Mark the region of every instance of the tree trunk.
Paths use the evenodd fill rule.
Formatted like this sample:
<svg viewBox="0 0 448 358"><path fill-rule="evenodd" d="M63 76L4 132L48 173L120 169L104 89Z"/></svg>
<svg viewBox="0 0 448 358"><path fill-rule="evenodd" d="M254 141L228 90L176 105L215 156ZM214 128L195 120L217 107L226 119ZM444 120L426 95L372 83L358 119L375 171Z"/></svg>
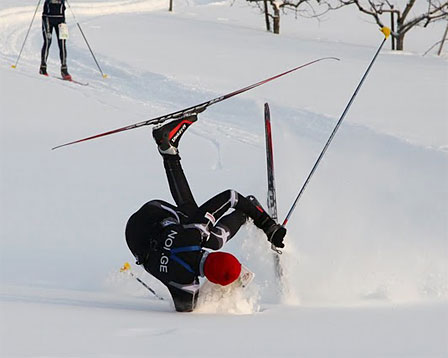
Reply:
<svg viewBox="0 0 448 358"><path fill-rule="evenodd" d="M405 31L403 31L404 18L402 13L398 13L397 18L397 35L398 35L396 39L396 50L399 51L403 51L404 47L404 43Z"/></svg>
<svg viewBox="0 0 448 358"><path fill-rule="evenodd" d="M394 13L395 12L391 11L391 28L392 32L395 32L395 24ZM395 38L393 35L391 38L391 48L392 50L396 50L395 39ZM393 11L394 6L392 4L391 8Z"/></svg>
<svg viewBox="0 0 448 358"><path fill-rule="evenodd" d="M273 22L273 32L276 34L280 34L280 11L279 7L275 4L273 4L274 13Z"/></svg>
<svg viewBox="0 0 448 358"><path fill-rule="evenodd" d="M399 33L396 42L396 50L399 51L403 51L404 47L404 40L405 34L403 33Z"/></svg>
<svg viewBox="0 0 448 358"><path fill-rule="evenodd" d="M169 3L169 11L172 12L173 10L173 0L170 0Z"/></svg>
<svg viewBox="0 0 448 358"><path fill-rule="evenodd" d="M271 31L270 26L270 24L269 13L267 0L263 0L264 4L265 19L266 25L266 29L269 33Z"/></svg>

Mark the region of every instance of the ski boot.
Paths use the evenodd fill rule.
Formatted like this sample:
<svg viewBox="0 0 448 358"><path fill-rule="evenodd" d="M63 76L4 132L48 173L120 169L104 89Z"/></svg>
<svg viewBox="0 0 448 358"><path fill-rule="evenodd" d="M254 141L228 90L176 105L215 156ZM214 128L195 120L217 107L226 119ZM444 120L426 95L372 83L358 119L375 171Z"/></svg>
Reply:
<svg viewBox="0 0 448 358"><path fill-rule="evenodd" d="M264 210L261 205L255 197L250 194L247 198L257 209L259 213L257 218L254 220L254 224L259 228L264 231L266 235L269 242L278 248L284 248L283 238L285 237L287 231L285 227L275 222Z"/></svg>
<svg viewBox="0 0 448 358"><path fill-rule="evenodd" d="M68 72L67 66L62 66L61 69L61 75L63 80L72 81L72 77L71 76Z"/></svg>
<svg viewBox="0 0 448 358"><path fill-rule="evenodd" d="M46 76L49 76L47 72L47 66L45 65L41 65L39 70L39 74Z"/></svg>
<svg viewBox="0 0 448 358"><path fill-rule="evenodd" d="M186 117L181 118L168 123L158 127L154 127L152 134L154 139L158 146L159 152L163 155L178 155L178 147L180 139L190 125L197 121L197 114L193 114Z"/></svg>

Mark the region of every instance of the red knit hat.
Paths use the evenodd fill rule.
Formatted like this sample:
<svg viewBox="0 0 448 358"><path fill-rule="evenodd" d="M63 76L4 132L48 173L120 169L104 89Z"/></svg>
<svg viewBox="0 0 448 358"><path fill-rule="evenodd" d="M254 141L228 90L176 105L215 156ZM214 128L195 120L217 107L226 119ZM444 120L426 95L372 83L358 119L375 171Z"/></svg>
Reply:
<svg viewBox="0 0 448 358"><path fill-rule="evenodd" d="M225 286L235 281L239 277L241 270L241 265L237 258L231 254L224 252L213 252L208 255L205 261L204 266L204 273L208 280L213 283Z"/></svg>

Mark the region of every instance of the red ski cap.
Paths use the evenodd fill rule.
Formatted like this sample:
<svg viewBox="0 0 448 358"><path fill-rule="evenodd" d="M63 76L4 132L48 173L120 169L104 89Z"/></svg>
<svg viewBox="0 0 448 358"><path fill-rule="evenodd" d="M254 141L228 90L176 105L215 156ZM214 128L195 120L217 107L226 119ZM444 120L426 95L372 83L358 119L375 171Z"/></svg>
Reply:
<svg viewBox="0 0 448 358"><path fill-rule="evenodd" d="M208 280L213 283L225 286L235 281L239 276L241 272L241 264L236 257L231 254L224 252L213 252L208 255L205 261L204 266L204 273Z"/></svg>

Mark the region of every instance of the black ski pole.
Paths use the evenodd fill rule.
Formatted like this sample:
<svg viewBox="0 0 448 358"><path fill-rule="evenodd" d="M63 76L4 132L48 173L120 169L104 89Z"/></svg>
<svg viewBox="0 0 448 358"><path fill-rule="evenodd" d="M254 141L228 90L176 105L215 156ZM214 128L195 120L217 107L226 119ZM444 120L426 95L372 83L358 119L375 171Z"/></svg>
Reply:
<svg viewBox="0 0 448 358"><path fill-rule="evenodd" d="M157 298L160 300L164 300L164 298L158 295L155 291L139 278L133 274L132 270L131 272L131 267L129 263L127 261L120 270L120 272L127 272L134 278L143 286L149 291Z"/></svg>
<svg viewBox="0 0 448 358"><path fill-rule="evenodd" d="M343 120L353 102L365 79L377 57L385 42L389 36L391 32L389 28L383 27L381 30L385 36L385 37L376 52L373 58L361 79L357 87L349 101L336 125L331 134L324 147L307 178L293 203L282 225L284 226L286 225L296 206L307 185L318 166L321 160L328 148Z"/></svg>
<svg viewBox="0 0 448 358"><path fill-rule="evenodd" d="M93 58L103 78L107 78L107 75L103 73L103 72L96 58L88 41L72 9L68 1L69 0L66 0L66 2L69 8L81 33L84 39Z"/></svg>
<svg viewBox="0 0 448 358"><path fill-rule="evenodd" d="M28 37L33 23L37 12L41 2L41 0L39 0L34 13L26 35L17 59L15 64L10 66L15 69L16 68L20 58L26 42Z"/></svg>

